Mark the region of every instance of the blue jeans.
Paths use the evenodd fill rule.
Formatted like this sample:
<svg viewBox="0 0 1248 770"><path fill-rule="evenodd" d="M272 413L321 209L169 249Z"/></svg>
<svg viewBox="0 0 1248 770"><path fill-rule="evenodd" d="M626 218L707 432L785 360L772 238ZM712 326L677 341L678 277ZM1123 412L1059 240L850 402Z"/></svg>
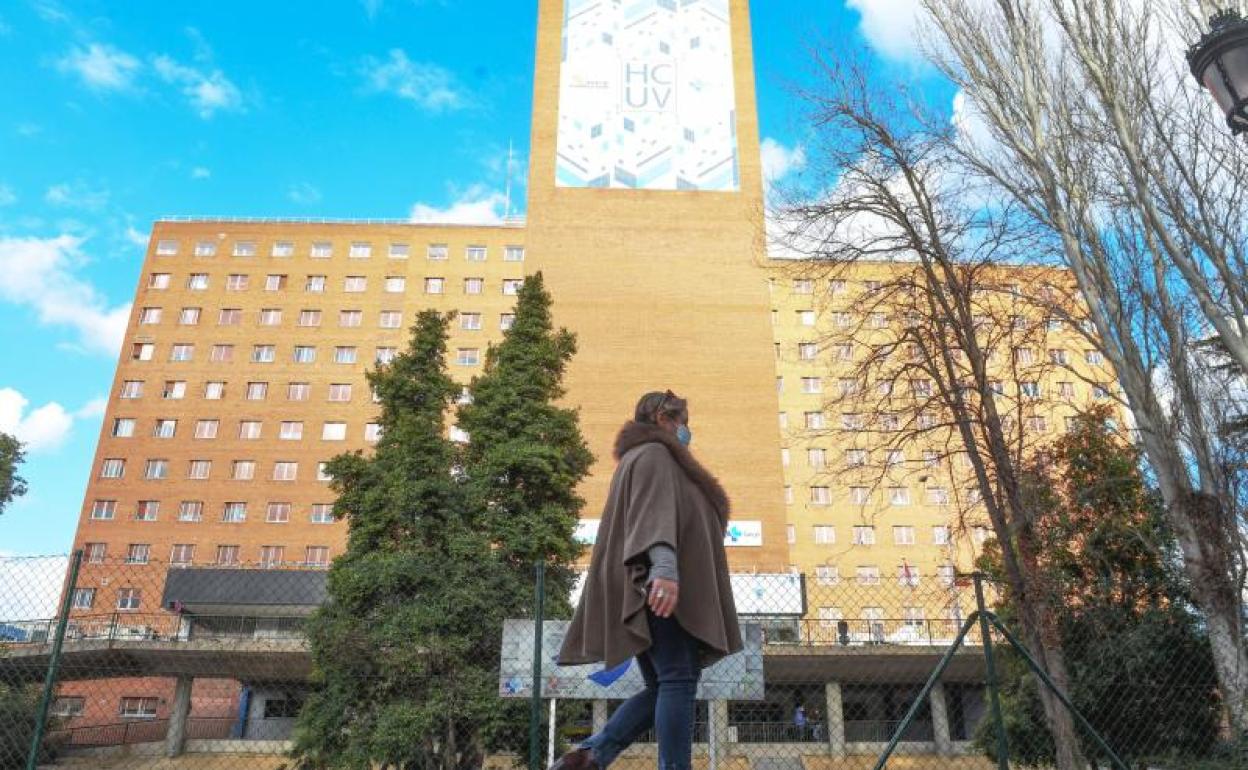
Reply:
<svg viewBox="0 0 1248 770"><path fill-rule="evenodd" d="M580 747L592 749L595 762L600 768L606 768L623 751L653 726L657 735L660 770L688 770L691 766L692 732L695 710L696 687L700 676L699 642L679 625L674 617L659 618L647 607L646 612L652 642L651 647L636 657L646 685L645 689L620 705L600 732L581 743Z"/></svg>

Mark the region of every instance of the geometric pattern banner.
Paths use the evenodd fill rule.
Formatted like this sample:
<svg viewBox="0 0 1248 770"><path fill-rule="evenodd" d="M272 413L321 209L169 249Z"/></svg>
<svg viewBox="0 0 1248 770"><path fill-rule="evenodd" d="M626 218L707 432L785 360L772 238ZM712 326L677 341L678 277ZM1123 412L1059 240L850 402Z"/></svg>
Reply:
<svg viewBox="0 0 1248 770"><path fill-rule="evenodd" d="M556 182L558 187L736 192L739 188L734 76L729 0L565 0Z"/></svg>

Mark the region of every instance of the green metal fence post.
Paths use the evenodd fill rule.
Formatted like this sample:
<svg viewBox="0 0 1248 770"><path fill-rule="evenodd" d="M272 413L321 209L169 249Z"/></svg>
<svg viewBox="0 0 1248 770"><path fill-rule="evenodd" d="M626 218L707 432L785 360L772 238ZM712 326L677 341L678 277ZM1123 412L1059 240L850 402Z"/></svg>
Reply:
<svg viewBox="0 0 1248 770"><path fill-rule="evenodd" d="M536 577L534 619L534 648L532 668L532 688L530 708L529 763L530 770L539 770L540 766L541 679L543 626L545 589L544 582L545 560L536 562Z"/></svg>
<svg viewBox="0 0 1248 770"><path fill-rule="evenodd" d="M36 770L56 682L62 648L83 555L83 550L78 550L71 555L68 581L62 601L56 630L51 651L42 695L37 714L35 728L26 764L26 770Z"/></svg>
<svg viewBox="0 0 1248 770"><path fill-rule="evenodd" d="M983 588L984 573L977 572L972 575L975 591L987 672L987 685L989 692L992 715L997 735L997 765L1000 770L1009 770L1008 753L1008 744L1000 701L997 676L988 615Z"/></svg>

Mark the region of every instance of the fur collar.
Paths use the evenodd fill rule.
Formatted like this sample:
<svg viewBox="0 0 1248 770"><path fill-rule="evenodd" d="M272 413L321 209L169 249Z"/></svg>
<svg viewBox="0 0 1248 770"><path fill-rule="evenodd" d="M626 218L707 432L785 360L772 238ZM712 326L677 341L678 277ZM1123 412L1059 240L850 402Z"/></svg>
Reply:
<svg viewBox="0 0 1248 770"><path fill-rule="evenodd" d="M730 501L724 489L718 480L696 460L689 450L673 434L654 425L629 420L621 429L615 442L614 456L617 461L630 450L645 443L661 443L667 448L680 467L703 492L719 516L720 522L726 527L730 510Z"/></svg>

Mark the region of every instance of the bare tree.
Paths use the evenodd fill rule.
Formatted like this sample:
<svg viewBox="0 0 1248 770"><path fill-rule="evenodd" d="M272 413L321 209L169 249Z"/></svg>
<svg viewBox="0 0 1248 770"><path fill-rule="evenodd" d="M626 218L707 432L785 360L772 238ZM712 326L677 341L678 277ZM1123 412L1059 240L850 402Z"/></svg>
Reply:
<svg viewBox="0 0 1248 770"><path fill-rule="evenodd" d="M1248 178L1248 157L1217 122L1203 96L1187 85L1177 53L1192 28L1187 3L1165 0L924 0L932 30L931 59L961 88L987 141L960 140L959 163L994 185L1034 223L1048 231L1056 250L1077 280L1096 331L1088 339L1102 348L1118 373L1152 473L1164 498L1168 519L1177 536L1193 595L1205 617L1229 720L1239 731L1248 731L1248 654L1244 639L1242 592L1244 569L1242 525L1225 463L1225 448L1202 392L1196 344L1216 334L1228 357L1243 368L1248 361L1248 319L1244 188Z"/></svg>
<svg viewBox="0 0 1248 770"><path fill-rule="evenodd" d="M1056 412L1042 393L1057 371L1079 373L1108 398L1110 374L1072 365L1065 347L1081 337L1085 319L1068 272L1043 265L1050 245L1026 215L983 198L969 180L952 173L954 130L869 85L861 70L818 58L820 87L800 93L811 107L818 145L814 156L817 194L805 187L780 195L772 215L775 250L797 257L784 268L796 281L820 276L839 292L851 265L866 289L853 298L853 313L829 296L825 312L836 313L821 344L843 378L825 408L841 418L831 429L846 449L846 468L837 474L889 486L908 475L902 457L922 453L922 466L908 474L921 482L943 477L962 528L986 520L999 543L1009 590L1017 604L1024 637L1055 682L1066 689L1070 680L1055 622L1057 593L1042 580L1024 472L1049 439L1045 434ZM1043 688L1040 694L1062 769L1086 767L1072 716ZM866 434L878 454L872 459L857 443Z"/></svg>

